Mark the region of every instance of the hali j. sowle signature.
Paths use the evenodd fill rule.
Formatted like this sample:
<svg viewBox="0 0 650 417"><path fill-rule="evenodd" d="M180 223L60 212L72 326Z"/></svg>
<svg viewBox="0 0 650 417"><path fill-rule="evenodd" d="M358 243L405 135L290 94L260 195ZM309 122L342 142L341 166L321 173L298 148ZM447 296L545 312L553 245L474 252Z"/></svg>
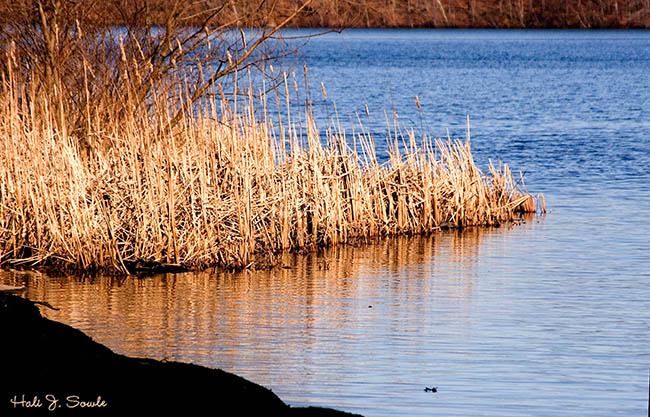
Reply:
<svg viewBox="0 0 650 417"><path fill-rule="evenodd" d="M77 395L69 395L64 398L59 398L52 394L46 394L41 400L41 396L36 395L32 397L28 397L24 394L19 395L21 396L15 395L10 401L14 408L39 408L46 407L47 410L52 411L62 407L69 408L104 408L108 406L108 403L98 395L96 399L90 400L82 399Z"/></svg>

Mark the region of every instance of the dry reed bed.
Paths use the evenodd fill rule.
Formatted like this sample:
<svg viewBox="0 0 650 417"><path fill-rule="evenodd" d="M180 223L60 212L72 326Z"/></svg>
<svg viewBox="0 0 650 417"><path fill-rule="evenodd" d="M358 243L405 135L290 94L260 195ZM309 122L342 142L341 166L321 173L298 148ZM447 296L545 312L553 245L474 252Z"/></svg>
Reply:
<svg viewBox="0 0 650 417"><path fill-rule="evenodd" d="M319 133L307 110L300 125L307 126L302 133L290 122L274 129L270 121L256 121L252 96L233 104L222 98L207 101L202 111L184 119L175 130L162 134L166 111L153 111L154 117L142 117L137 111L119 126L97 119L96 125L88 126L84 142L66 128L44 97L29 92L24 83L5 79L0 94L0 211L0 260L2 264L35 267L47 266L86 271L100 270L127 273L130 263L143 260L199 268L214 266L242 268L271 263L283 251L305 250L389 235L427 233L445 227L488 226L514 219L522 211L535 211L535 200L518 189L507 166L492 167L488 177L475 166L468 141L416 140L412 132L391 132L389 162L377 164L372 137L362 132L349 138L341 131L329 132L329 146L321 144ZM170 105L162 101L157 109Z"/></svg>

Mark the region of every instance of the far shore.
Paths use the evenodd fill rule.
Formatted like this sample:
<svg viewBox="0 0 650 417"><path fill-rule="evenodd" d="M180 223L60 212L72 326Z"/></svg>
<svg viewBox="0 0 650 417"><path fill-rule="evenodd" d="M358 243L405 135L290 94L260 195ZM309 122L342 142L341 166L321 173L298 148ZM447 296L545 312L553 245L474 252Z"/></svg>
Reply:
<svg viewBox="0 0 650 417"><path fill-rule="evenodd" d="M650 5L646 2L638 2L611 0L586 0L579 2L568 2L561 0L547 0L540 2L513 0L492 1L488 0L421 0L399 1L369 0L354 2L343 2L331 0L285 0L230 2L226 7L219 0L195 2L189 1L185 3L195 9L184 20L185 24L202 26L204 20L200 13L213 7L216 12L212 24L216 26L247 27L273 27L291 15L302 6L307 6L292 19L287 27L302 28L457 28L540 29L544 28L563 29L650 29ZM148 26L164 26L173 3L162 0L147 1L144 9L136 9L137 4L123 3L121 12L116 8L104 3L89 4L78 9L84 12L84 18L101 25L122 25L127 23ZM14 7L0 7L0 24L14 22L23 14ZM130 16L128 23L124 21L124 16Z"/></svg>

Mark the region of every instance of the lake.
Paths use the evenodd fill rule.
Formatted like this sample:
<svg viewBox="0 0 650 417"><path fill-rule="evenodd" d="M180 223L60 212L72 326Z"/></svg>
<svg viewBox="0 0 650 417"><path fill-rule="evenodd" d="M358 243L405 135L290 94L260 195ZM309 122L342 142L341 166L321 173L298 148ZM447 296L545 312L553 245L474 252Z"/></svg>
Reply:
<svg viewBox="0 0 650 417"><path fill-rule="evenodd" d="M232 274L214 271L136 279L52 277L32 272L0 272L1 283L28 286L31 299L46 300L61 311L42 310L47 317L73 325L119 353L190 362L233 372L270 388L290 405L321 405L372 416L637 416L647 414L650 348L650 31L350 30L312 38L301 48L300 62L308 66L316 119L324 129L335 109L344 125L358 114L375 138L379 155L384 157L386 130L385 114L397 114L401 126L436 137L465 137L469 115L473 153L478 166L501 160L522 173L528 192L545 194L549 213L498 228L440 232L431 236L390 239L363 245L331 248L309 256L286 256L278 270ZM304 35L312 31L290 30L287 35ZM327 102L320 93L321 81L327 90ZM423 391L435 385L437 393Z"/></svg>

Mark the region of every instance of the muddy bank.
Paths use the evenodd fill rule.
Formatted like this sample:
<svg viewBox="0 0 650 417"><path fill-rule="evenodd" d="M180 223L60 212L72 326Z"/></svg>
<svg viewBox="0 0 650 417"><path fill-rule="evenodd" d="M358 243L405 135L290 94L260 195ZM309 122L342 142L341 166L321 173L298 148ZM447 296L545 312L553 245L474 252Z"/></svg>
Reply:
<svg viewBox="0 0 650 417"><path fill-rule="evenodd" d="M286 404L270 390L231 373L190 364L129 357L117 354L93 340L82 332L64 324L42 317L38 307L30 301L15 295L0 292L0 332L2 336L0 347L1 372L0 383L0 415L111 415L171 413L218 415L348 416L352 414L325 408L293 408Z"/></svg>

